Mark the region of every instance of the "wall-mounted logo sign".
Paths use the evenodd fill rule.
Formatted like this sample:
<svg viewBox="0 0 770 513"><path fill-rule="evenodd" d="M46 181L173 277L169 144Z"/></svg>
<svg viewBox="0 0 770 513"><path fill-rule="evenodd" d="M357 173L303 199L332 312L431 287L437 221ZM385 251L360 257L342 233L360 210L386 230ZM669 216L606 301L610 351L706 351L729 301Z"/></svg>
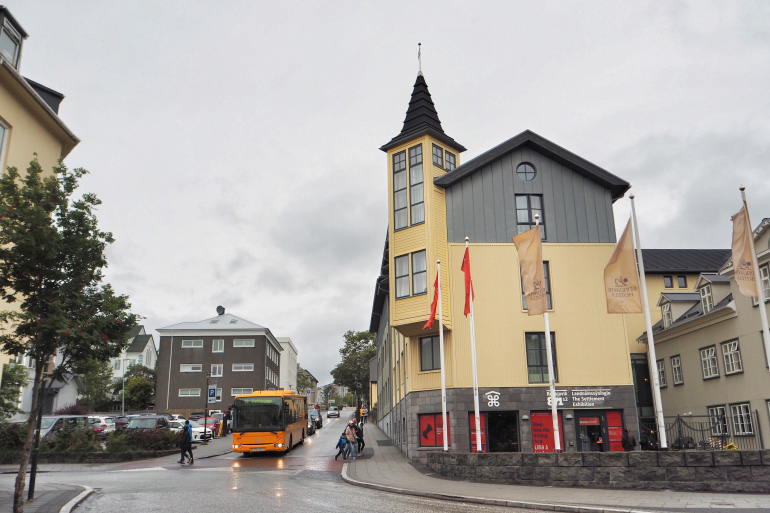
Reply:
<svg viewBox="0 0 770 513"><path fill-rule="evenodd" d="M488 402L488 406L491 407L499 407L500 405L499 401L500 395L500 393L495 391L490 391L485 394L486 397Z"/></svg>

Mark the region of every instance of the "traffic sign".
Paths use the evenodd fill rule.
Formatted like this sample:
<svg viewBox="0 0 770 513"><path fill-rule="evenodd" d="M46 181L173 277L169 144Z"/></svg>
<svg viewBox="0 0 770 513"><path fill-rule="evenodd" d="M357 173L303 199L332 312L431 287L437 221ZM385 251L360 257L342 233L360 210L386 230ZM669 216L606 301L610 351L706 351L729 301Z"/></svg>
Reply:
<svg viewBox="0 0 770 513"><path fill-rule="evenodd" d="M216 384L212 385L209 385L208 392L208 403L210 404L215 403L217 402L216 393Z"/></svg>

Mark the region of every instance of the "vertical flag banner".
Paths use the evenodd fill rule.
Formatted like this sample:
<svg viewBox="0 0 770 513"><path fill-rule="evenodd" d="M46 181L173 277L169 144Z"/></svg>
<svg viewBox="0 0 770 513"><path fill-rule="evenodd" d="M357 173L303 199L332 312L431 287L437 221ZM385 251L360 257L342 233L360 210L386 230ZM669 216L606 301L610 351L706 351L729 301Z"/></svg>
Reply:
<svg viewBox="0 0 770 513"><path fill-rule="evenodd" d="M466 248L461 267L464 274L465 292L465 299L464 314L466 318L471 311L471 300L476 298L473 289L470 271L469 249L467 246Z"/></svg>
<svg viewBox="0 0 770 513"><path fill-rule="evenodd" d="M628 223L604 271L604 280L608 313L639 313L643 312L636 260L634 254L631 225L631 218Z"/></svg>
<svg viewBox="0 0 770 513"><path fill-rule="evenodd" d="M518 235L512 238L519 256L524 293L527 303L528 316L541 315L547 312L547 294L544 276L544 268L542 255L541 232L538 226Z"/></svg>
<svg viewBox="0 0 770 513"><path fill-rule="evenodd" d="M433 300L431 304L431 311L429 319L423 327L423 330L431 328L435 319L436 311L440 292L439 287L439 276L437 271L436 279L434 285L434 296Z"/></svg>
<svg viewBox="0 0 770 513"><path fill-rule="evenodd" d="M740 291L744 296L758 298L756 275L753 265L752 250L752 240L753 234L746 205L745 202L743 208L731 218L733 225L732 250L732 259L734 271L734 277Z"/></svg>

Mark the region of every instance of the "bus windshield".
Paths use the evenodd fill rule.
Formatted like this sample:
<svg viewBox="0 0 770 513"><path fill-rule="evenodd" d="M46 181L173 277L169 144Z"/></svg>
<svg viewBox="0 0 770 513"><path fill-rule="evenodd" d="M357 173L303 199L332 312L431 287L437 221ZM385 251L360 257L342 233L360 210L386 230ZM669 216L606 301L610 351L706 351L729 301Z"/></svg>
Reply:
<svg viewBox="0 0 770 513"><path fill-rule="evenodd" d="M283 400L281 397L244 397L235 399L234 409L235 413L232 427L234 432L257 431L280 431L285 429L282 412Z"/></svg>

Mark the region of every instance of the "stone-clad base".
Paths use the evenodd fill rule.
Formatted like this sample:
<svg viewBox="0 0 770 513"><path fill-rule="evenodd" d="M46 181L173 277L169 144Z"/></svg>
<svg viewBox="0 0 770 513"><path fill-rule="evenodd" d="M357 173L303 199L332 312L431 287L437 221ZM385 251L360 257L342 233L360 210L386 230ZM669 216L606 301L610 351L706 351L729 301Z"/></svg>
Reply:
<svg viewBox="0 0 770 513"><path fill-rule="evenodd" d="M447 476L489 482L530 485L542 485L572 487L638 489L659 490L768 493L770 489L770 450L763 451L681 452L578 453L542 454L502 453L490 454L429 452L427 460L428 467L435 472Z"/></svg>

